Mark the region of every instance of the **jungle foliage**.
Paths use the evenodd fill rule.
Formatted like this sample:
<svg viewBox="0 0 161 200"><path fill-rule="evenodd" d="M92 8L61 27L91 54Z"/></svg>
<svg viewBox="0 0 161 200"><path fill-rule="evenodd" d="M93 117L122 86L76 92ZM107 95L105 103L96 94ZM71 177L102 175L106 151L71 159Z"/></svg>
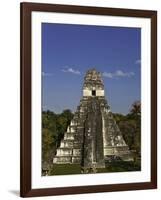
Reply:
<svg viewBox="0 0 161 200"><path fill-rule="evenodd" d="M137 156L140 156L141 144L141 105L139 101L137 101L133 103L130 109L130 112L126 115L119 114L117 113L113 113L114 118L120 129L124 138L124 139L128 145L130 149L131 150L135 152Z"/></svg>

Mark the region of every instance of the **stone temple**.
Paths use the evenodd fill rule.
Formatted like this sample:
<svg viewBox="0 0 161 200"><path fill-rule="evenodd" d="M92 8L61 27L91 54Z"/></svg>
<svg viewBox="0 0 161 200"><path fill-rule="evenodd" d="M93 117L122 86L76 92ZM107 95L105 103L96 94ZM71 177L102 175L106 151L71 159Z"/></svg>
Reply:
<svg viewBox="0 0 161 200"><path fill-rule="evenodd" d="M117 125L110 110L109 105L105 97L104 85L101 77L101 73L96 71L95 69L91 69L87 71L84 79L83 92L83 96L77 109L71 122L66 131L62 140L59 148L57 148L56 154L53 159L53 163L58 164L68 164L66 163L75 164L80 164L84 169L91 168L104 168L106 163L111 157L115 158L116 157L121 159L125 161L132 161L133 158L129 149L123 138L118 126Z"/></svg>

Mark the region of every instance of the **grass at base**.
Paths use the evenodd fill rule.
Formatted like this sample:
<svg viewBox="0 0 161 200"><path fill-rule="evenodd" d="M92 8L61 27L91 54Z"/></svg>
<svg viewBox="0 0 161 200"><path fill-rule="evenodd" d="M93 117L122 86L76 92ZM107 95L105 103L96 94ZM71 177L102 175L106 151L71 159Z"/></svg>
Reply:
<svg viewBox="0 0 161 200"><path fill-rule="evenodd" d="M60 175L75 174L80 174L81 172L81 166L78 164L54 164L53 167L50 172L50 175Z"/></svg>
<svg viewBox="0 0 161 200"><path fill-rule="evenodd" d="M119 172L136 171L140 171L141 169L140 162L134 162L128 161L130 162L124 161L118 161L116 162L107 163L106 165L106 168L99 168L97 169L97 173L102 173ZM51 170L50 171L50 175L64 175L77 174L81 174L81 166L78 164L54 164Z"/></svg>
<svg viewBox="0 0 161 200"><path fill-rule="evenodd" d="M135 171L140 171L141 169L141 167L140 162L126 161L117 161L119 162L114 162L108 163L106 164L106 168L101 168L96 170L98 170L97 173L103 173L116 172L120 172Z"/></svg>

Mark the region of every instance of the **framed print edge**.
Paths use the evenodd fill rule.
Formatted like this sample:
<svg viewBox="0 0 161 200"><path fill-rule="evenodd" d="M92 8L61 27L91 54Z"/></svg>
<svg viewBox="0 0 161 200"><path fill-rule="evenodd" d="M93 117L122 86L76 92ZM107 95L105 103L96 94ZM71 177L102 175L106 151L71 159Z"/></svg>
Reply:
<svg viewBox="0 0 161 200"><path fill-rule="evenodd" d="M76 194L85 193L108 192L119 191L132 190L149 189L153 189L157 188L157 12L155 11L139 10L125 9L109 8L93 7L62 5L47 4L31 3L20 3L20 52L21 78L20 82L21 96L20 114L21 116L20 128L21 132L20 139L20 196L23 197L42 196L55 195ZM151 19L151 182L115 184L101 185L80 186L66 187L50 188L36 189L32 189L32 171L31 173L32 164L31 153L32 155L31 134L32 125L31 121L32 117L32 113L31 108L32 108L31 93L32 84L31 47L31 13L32 11L76 13L83 14L109 15L116 16L144 17Z"/></svg>
<svg viewBox="0 0 161 200"><path fill-rule="evenodd" d="M157 12L151 16L151 181L155 188L157 188Z"/></svg>
<svg viewBox="0 0 161 200"><path fill-rule="evenodd" d="M20 132L21 130L20 139L20 196L23 197L27 196L28 192L31 191L31 13L27 11L26 7L22 2L20 5L20 60L20 66L21 64L20 73L20 93L21 91L20 100L20 120L21 118L20 127Z"/></svg>

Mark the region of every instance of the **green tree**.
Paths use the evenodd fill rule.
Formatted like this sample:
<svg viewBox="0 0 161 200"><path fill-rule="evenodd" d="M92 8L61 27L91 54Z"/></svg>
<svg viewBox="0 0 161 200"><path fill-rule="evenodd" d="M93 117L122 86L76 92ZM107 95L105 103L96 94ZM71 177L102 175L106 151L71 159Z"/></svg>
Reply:
<svg viewBox="0 0 161 200"><path fill-rule="evenodd" d="M132 105L130 109L128 114L127 115L117 114L119 113L113 114L116 121L121 131L124 138L130 149L134 151L139 155L140 155L141 141L141 105L140 101L135 101Z"/></svg>
<svg viewBox="0 0 161 200"><path fill-rule="evenodd" d="M141 116L141 105L140 101L135 101L132 105L130 110L130 114L134 116L139 116L137 117Z"/></svg>

